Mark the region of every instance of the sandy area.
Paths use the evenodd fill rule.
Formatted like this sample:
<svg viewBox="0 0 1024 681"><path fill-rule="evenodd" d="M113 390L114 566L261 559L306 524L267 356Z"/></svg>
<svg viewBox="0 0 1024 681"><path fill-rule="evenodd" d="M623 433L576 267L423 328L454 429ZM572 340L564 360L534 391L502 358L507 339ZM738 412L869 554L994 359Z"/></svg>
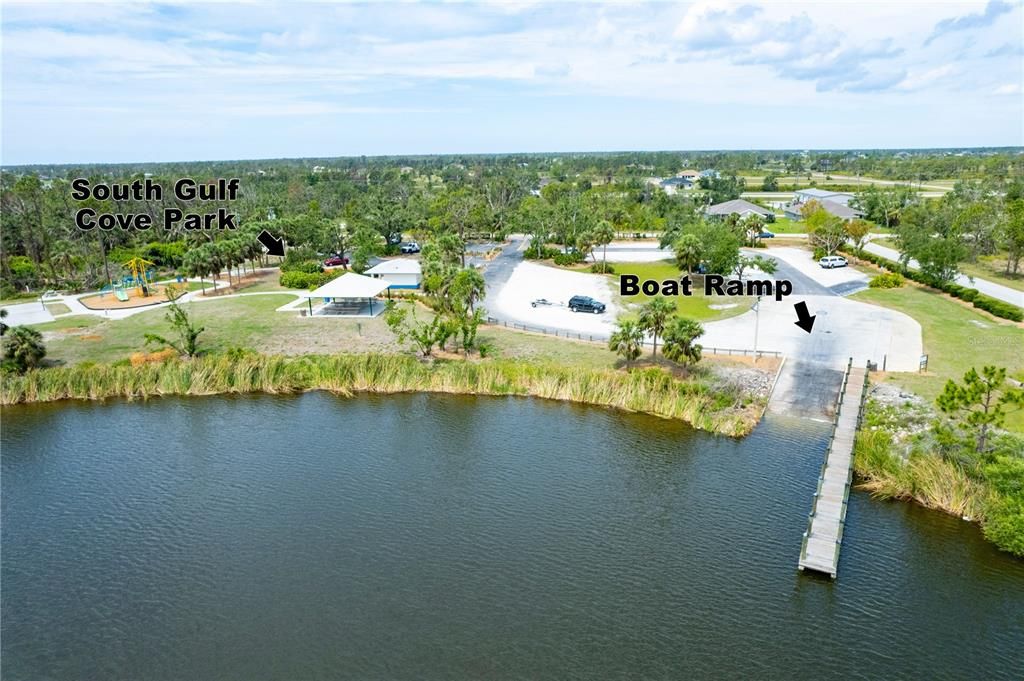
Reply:
<svg viewBox="0 0 1024 681"><path fill-rule="evenodd" d="M89 309L98 310L108 309L110 310L143 307L164 303L169 300L165 294L167 285L159 284L150 287L151 294L147 296L141 296L135 287L128 290L128 299L124 301L118 300L112 291L94 295L83 296L78 299L81 304Z"/></svg>
<svg viewBox="0 0 1024 681"><path fill-rule="evenodd" d="M564 329L582 333L608 335L612 332L619 308L615 305L611 280L601 275L563 270L524 261L516 266L508 282L504 285L496 299L485 302L492 316L528 325L553 329ZM606 304L607 308L603 314L575 313L564 306L573 295L589 296ZM531 301L544 297L556 305L531 307Z"/></svg>

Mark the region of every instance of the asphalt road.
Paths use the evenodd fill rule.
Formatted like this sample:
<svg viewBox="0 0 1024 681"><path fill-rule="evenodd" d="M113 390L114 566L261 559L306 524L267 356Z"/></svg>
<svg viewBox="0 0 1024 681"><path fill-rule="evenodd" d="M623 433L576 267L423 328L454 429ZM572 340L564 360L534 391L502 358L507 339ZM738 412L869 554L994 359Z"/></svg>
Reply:
<svg viewBox="0 0 1024 681"><path fill-rule="evenodd" d="M1024 292L983 279L972 279L964 275L958 275L955 280L958 285L974 288L986 295L1024 308ZM865 247L866 251L897 262L900 256L898 251L869 241ZM920 269L917 261L912 259L908 264L913 269Z"/></svg>

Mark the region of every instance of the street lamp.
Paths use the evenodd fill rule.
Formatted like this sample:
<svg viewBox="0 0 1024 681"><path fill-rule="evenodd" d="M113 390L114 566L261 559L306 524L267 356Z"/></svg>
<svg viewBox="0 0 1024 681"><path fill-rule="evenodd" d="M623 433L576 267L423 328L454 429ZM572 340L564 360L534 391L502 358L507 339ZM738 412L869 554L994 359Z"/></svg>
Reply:
<svg viewBox="0 0 1024 681"><path fill-rule="evenodd" d="M757 348L758 346L759 320L759 308L762 296L759 295L753 307L755 314L755 325L754 348L754 356L755 366L758 356Z"/></svg>

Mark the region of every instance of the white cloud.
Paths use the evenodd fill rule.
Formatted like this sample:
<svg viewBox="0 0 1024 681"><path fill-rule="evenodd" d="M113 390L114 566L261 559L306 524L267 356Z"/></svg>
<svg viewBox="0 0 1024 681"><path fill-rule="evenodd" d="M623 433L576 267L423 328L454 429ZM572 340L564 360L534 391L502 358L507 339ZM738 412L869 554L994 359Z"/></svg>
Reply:
<svg viewBox="0 0 1024 681"><path fill-rule="evenodd" d="M992 91L992 94L1000 96L1017 95L1021 93L1022 89L1020 83L1010 83L999 86Z"/></svg>

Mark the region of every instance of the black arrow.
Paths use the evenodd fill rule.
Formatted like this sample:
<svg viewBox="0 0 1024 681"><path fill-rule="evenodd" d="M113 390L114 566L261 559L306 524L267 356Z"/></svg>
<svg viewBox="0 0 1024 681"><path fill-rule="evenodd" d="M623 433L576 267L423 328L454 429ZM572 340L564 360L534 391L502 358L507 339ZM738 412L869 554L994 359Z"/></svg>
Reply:
<svg viewBox="0 0 1024 681"><path fill-rule="evenodd" d="M799 320L794 323L808 333L811 333L816 315L810 315L806 303L802 301L794 305Z"/></svg>
<svg viewBox="0 0 1024 681"><path fill-rule="evenodd" d="M283 238L275 238L264 229L257 237L260 242L267 250L269 255L284 256L284 242Z"/></svg>

